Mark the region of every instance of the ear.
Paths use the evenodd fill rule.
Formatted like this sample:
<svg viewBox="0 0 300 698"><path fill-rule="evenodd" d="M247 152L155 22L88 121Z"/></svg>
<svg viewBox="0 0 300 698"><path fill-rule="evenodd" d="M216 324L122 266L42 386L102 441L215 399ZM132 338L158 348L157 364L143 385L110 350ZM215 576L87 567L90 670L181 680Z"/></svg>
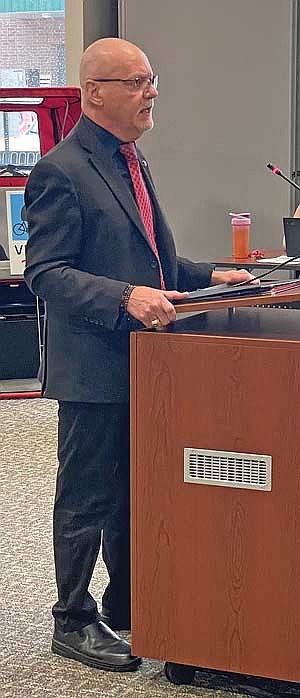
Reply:
<svg viewBox="0 0 300 698"><path fill-rule="evenodd" d="M87 80L85 89L86 97L90 103L91 103L98 107L102 107L104 103L103 95L102 90L100 84L96 83L96 82L91 80Z"/></svg>

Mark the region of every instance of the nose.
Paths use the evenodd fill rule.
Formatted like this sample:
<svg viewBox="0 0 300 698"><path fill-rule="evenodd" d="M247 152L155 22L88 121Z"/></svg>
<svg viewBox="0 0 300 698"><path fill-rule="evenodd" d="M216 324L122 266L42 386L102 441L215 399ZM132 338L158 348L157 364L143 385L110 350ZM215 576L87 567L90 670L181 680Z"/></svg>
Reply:
<svg viewBox="0 0 300 698"><path fill-rule="evenodd" d="M144 96L149 96L152 98L156 98L158 95L158 91L156 87L152 84L151 83L147 85L146 86L144 90Z"/></svg>

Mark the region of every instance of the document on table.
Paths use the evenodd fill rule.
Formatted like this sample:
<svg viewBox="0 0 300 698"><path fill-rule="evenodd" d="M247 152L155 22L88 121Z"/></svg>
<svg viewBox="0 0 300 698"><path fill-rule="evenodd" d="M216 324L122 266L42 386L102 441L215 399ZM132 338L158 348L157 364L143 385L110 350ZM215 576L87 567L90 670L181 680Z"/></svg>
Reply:
<svg viewBox="0 0 300 698"><path fill-rule="evenodd" d="M280 256L272 258L262 258L257 260L257 263L265 263L265 262L269 263L280 264L286 262L287 262L287 267L289 263L296 264L300 261L300 255L299 258L293 260L293 262L288 262L288 260L293 258L284 255L280 255Z"/></svg>

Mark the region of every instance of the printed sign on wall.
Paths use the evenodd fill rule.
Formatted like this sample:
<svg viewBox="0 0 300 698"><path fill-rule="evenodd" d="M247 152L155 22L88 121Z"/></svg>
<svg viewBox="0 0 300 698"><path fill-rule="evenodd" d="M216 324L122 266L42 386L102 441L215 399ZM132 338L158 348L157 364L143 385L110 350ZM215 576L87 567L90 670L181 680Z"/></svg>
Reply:
<svg viewBox="0 0 300 698"><path fill-rule="evenodd" d="M28 225L26 219L26 214L24 202L24 189L18 189L14 190L6 191L6 201L8 232L10 265L10 270L12 275L20 275L24 273L25 261L25 250L28 237Z"/></svg>

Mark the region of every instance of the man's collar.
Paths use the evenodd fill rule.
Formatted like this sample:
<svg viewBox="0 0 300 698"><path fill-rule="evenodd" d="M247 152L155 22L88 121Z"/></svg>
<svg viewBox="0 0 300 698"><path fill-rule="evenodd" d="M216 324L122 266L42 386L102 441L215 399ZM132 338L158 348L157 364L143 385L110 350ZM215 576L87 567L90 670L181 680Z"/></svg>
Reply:
<svg viewBox="0 0 300 698"><path fill-rule="evenodd" d="M107 152L112 156L118 151L122 141L113 134L91 120L87 115L83 114L82 118L88 128L92 130L96 137L98 142L105 150Z"/></svg>

